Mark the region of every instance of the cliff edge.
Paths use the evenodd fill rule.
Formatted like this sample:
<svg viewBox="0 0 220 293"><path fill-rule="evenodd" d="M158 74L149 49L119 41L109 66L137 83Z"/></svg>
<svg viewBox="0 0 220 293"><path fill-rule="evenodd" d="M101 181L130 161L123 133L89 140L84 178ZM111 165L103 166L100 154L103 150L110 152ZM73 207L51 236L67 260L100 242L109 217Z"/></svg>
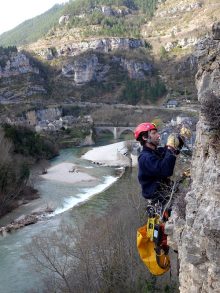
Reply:
<svg viewBox="0 0 220 293"><path fill-rule="evenodd" d="M179 236L180 241L178 246L180 263L180 292L183 293L219 292L220 284L220 224L219 220L220 216L220 94L220 23L215 23L212 29L213 32L212 37L202 39L197 45L198 67L198 71L196 77L196 82L198 93L198 99L201 105L200 119L197 125L197 133L191 168L192 178L191 190L187 193L185 200L186 202L186 217L185 222Z"/></svg>

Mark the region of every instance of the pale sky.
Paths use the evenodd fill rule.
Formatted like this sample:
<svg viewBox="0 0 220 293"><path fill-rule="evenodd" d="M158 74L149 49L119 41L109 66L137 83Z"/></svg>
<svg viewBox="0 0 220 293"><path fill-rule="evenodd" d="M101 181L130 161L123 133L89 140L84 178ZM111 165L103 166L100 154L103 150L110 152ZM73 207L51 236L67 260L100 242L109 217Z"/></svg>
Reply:
<svg viewBox="0 0 220 293"><path fill-rule="evenodd" d="M68 2L68 0L0 0L0 34L1 34L6 31L10 30L18 25L24 21L34 17L41 14L45 12L56 4L60 4L66 2Z"/></svg>

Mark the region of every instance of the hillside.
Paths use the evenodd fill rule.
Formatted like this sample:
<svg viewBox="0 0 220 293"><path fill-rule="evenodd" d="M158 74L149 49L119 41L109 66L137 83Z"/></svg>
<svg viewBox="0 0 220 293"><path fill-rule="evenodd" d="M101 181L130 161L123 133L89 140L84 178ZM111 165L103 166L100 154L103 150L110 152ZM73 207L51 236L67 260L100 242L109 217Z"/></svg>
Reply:
<svg viewBox="0 0 220 293"><path fill-rule="evenodd" d="M11 30L0 35L0 46L18 46L37 41L38 39L42 37L57 23L59 18L62 14L63 9L63 5L61 5L57 4L50 9L44 13L38 16L31 19L27 20L19 25L15 28Z"/></svg>
<svg viewBox="0 0 220 293"><path fill-rule="evenodd" d="M113 36L131 36L136 37L140 36L140 25L152 16L156 8L157 0L146 0L142 1L136 0L132 0L128 1L124 0L99 0L97 1L93 0L87 1L76 0L62 5L56 5L41 15L26 21L10 31L3 33L0 37L0 45L5 46L9 46L14 45L18 46L31 43L36 41L40 38L44 38L45 34L59 28L58 21L61 15L68 15L68 28L80 27L84 32L84 34L90 35L99 35L101 34ZM94 26L101 25L101 26L98 30L90 25ZM141 18L137 19L135 17L141 13Z"/></svg>
<svg viewBox="0 0 220 293"><path fill-rule="evenodd" d="M141 33L144 39L148 40L152 46L155 59L157 60L159 70L168 88L171 97L176 97L180 100L189 99L193 102L196 102L196 89L194 83L194 79L197 69L197 53L195 53L195 45L205 36L210 34L213 23L220 20L220 4L219 0L199 0L183 0L179 1L173 0L167 0L160 4L156 12L151 21L144 25L142 27Z"/></svg>
<svg viewBox="0 0 220 293"><path fill-rule="evenodd" d="M213 23L219 19L220 2L217 0L210 0L206 1L202 0L198 1L194 0L183 0L179 1L173 0L168 0L159 5L157 10L151 21L142 27L142 35L151 42L154 47L154 50L159 53L160 46L163 45L167 51L170 51L176 47L183 48L183 49L192 46L201 37L210 32Z"/></svg>
<svg viewBox="0 0 220 293"><path fill-rule="evenodd" d="M5 104L23 102L25 107L29 104L35 107L56 103L71 102L101 102L109 104L119 103L132 104L149 104L162 105L172 98L178 101L179 105L183 105L196 103L196 91L194 83L194 77L197 70L197 57L194 53L194 46L209 30L214 20L219 19L220 5L217 0L207 1L184 0L178 1L172 0L162 1L152 0L136 1L117 0L81 1L77 0L68 2L62 9L63 16L51 27L45 36L40 38L36 41L19 47L18 53L0 57L1 63L0 73L1 81L0 100ZM61 14L61 9L57 6L57 16ZM8 78L10 78L12 86L8 86Z"/></svg>

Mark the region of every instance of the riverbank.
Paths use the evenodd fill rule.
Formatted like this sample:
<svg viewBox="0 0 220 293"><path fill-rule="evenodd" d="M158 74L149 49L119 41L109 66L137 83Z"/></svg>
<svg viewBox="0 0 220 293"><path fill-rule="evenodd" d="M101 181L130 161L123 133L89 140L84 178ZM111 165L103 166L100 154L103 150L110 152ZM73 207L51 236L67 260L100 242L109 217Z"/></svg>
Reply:
<svg viewBox="0 0 220 293"><path fill-rule="evenodd" d="M48 207L54 211L41 219L35 224L31 224L0 237L1 248L0 253L1 270L0 277L1 288L4 293L18 293L29 292L34 288L42 291L43 281L41 276L31 270L35 267L27 261L23 258L27 253L26 245L30 244L32 238L38 238L45 237L49 234L60 230L60 225L68 226L68 224L77 225L76 217L83 223L85 218L89 215L98 215L100 218L105 213L109 205L113 200L117 202L117 197L124 197L120 187L124 179L124 175L119 179L121 173L124 172L124 168L105 167L100 165L94 164L87 160L81 159L81 155L87 152L91 148L87 147L66 149L60 151L60 155L51 161L49 166L36 166L34 176L31 181L38 190L40 195L39 199L30 202L13 211L1 220L0 226L5 226L15 220L19 220L23 216L32 214L33 212L40 211ZM69 183L58 181L45 179L41 177L42 173L42 167L48 169L63 162L67 163L71 163L77 166L78 169L100 180L97 184L96 181Z"/></svg>
<svg viewBox="0 0 220 293"><path fill-rule="evenodd" d="M136 156L129 154L128 150L131 146L132 143L123 141L124 142L120 142L107 145L106 146L96 147L89 151L81 157L84 159L91 161L96 164L100 164L100 165L116 167L116 166L121 167L133 166L137 165L137 160Z"/></svg>
<svg viewBox="0 0 220 293"><path fill-rule="evenodd" d="M55 189L51 194L46 201L41 194L41 187L39 190L37 201L32 201L31 197L27 200L11 213L5 216L0 226L5 236L5 232L10 232L31 224L35 224L39 219L42 220L62 213L77 205L81 204L88 200L93 196L107 189L119 179L123 175L125 167L129 165L129 161L125 154L126 152L126 148L124 142L120 142L105 146L100 147L96 147L86 153L82 158L74 159L71 149L66 150L69 154L68 157L60 158L63 156L57 157L56 162L52 161L52 166L47 166L45 174L42 174L42 166L35 169L34 172L34 177L30 180L35 180L47 188L49 183L50 188ZM110 166L112 176L109 176L109 171L104 177L100 177L101 173L108 167L103 167L103 159L106 159L104 164ZM45 215L44 210L49 207L52 212L48 215L42 217L41 214ZM94 163L94 166L84 158L84 156ZM80 190L75 194L70 190L77 189ZM42 213L36 215L36 210L44 211ZM62 191L63 187L69 189L69 191ZM64 198L61 203L60 198Z"/></svg>
<svg viewBox="0 0 220 293"><path fill-rule="evenodd" d="M6 215L10 213L14 210L30 202L39 198L40 198L40 196L37 189L36 189L31 186L24 186L23 190L19 193L17 197L14 198L4 211L4 212L1 213L0 218L0 219L4 217Z"/></svg>
<svg viewBox="0 0 220 293"><path fill-rule="evenodd" d="M40 175L42 178L50 180L58 181L66 183L71 183L73 184L78 182L89 181L97 180L98 179L84 172L80 171L80 167L79 167L72 163L65 162L59 164L52 167L47 170L46 174Z"/></svg>

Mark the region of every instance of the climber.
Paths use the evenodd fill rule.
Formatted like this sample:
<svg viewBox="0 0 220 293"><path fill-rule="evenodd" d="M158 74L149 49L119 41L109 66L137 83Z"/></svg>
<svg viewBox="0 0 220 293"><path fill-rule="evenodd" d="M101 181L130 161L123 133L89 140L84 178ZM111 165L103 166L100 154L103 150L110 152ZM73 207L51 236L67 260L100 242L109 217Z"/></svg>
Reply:
<svg viewBox="0 0 220 293"><path fill-rule="evenodd" d="M135 137L137 141L139 141L143 148L139 156L138 160L138 164L139 168L138 175L139 183L141 184L142 192L143 197L151 201L151 204L160 203L164 206L168 200L172 188L171 184L171 180L169 178L173 173L176 161L176 157L179 153L184 144L184 140L183 136L178 136L174 134L170 134L168 138L167 143L165 147L159 147L160 141L160 135L157 130L156 126L152 123L146 122L137 126L135 130Z"/></svg>
<svg viewBox="0 0 220 293"><path fill-rule="evenodd" d="M168 206L172 199L172 195L174 191L175 184L171 187L172 183L169 178L173 173L177 156L184 144L185 138L189 138L191 134L191 131L184 127L181 129L179 134L170 134L168 137L166 147L159 147L160 141L160 136L155 125L152 123L146 122L137 126L135 130L135 137L137 141L139 141L143 148L139 156L138 161L139 167L138 178L142 188L142 194L148 201L148 205L147 209L148 215L147 224L137 229L137 247L140 257L151 273L156 276L164 274L170 269L169 246L167 242L167 236L165 233L165 225L170 215L171 207ZM158 206L162 208L158 211Z"/></svg>

